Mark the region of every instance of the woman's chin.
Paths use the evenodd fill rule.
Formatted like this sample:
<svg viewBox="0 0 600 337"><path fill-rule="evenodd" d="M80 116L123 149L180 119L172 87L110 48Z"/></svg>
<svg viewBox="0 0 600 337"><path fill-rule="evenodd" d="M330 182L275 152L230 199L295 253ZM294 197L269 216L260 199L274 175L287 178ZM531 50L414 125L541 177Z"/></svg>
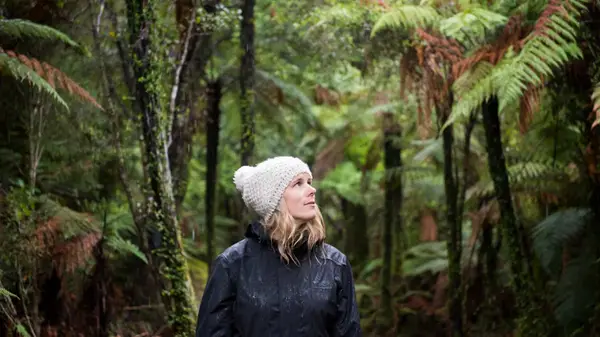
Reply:
<svg viewBox="0 0 600 337"><path fill-rule="evenodd" d="M295 216L294 217L295 220L299 222L307 222L313 220L316 216L316 212L317 211L313 210L309 212L304 212L303 214L299 214Z"/></svg>

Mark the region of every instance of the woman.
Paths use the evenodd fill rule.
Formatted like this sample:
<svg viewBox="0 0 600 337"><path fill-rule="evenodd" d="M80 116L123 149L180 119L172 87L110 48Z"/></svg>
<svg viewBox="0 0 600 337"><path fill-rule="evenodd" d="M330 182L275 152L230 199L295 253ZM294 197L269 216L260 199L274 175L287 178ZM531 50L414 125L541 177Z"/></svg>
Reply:
<svg viewBox="0 0 600 337"><path fill-rule="evenodd" d="M321 337L362 337L354 290L354 284L351 267L345 255L331 245L324 243L325 229L322 216L315 202L315 190L312 186L312 175L308 166L298 158L282 156L269 159L253 167L243 166L235 172L234 182L247 207L256 212L260 220L249 225L244 239L228 248L215 259L199 310L195 337Z"/></svg>

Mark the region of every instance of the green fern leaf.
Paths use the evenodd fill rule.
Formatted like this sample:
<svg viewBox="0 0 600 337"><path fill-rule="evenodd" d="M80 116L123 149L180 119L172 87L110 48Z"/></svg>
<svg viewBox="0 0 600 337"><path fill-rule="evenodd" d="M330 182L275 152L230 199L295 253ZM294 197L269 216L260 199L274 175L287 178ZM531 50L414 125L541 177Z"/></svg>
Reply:
<svg viewBox="0 0 600 337"><path fill-rule="evenodd" d="M567 209L555 213L549 216L533 228L533 248L542 265L551 275L556 276L559 274L561 267L561 257L564 245L568 243L571 239L582 233L590 218L591 214L591 209Z"/></svg>
<svg viewBox="0 0 600 337"><path fill-rule="evenodd" d="M112 235L107 238L107 245L115 252L120 255L131 254L137 257L143 261L147 264L148 262L146 257L137 245L128 240L126 240L121 237L117 235Z"/></svg>
<svg viewBox="0 0 600 337"><path fill-rule="evenodd" d="M65 34L51 27L35 23L27 20L17 19L0 19L0 34L6 36L13 38L17 38L32 37L40 39L44 39L54 41L58 40L77 49L85 54L89 54L87 51Z"/></svg>
<svg viewBox="0 0 600 337"><path fill-rule="evenodd" d="M577 34L579 27L579 18L584 7L581 0L569 1L573 6L551 2L542 14L538 22L540 26L531 33L519 54L512 57L507 57L507 62L503 62L494 73L494 83L498 83L499 110L503 111L506 106L519 99L528 88L543 85L542 81L552 77L555 69L559 68L573 59L582 58L582 52L577 43ZM561 6L560 10L553 10L553 6Z"/></svg>
<svg viewBox="0 0 600 337"><path fill-rule="evenodd" d="M47 94L57 102L68 110L69 108L67 104L53 87L45 80L34 71L20 62L16 59L10 57L5 53L0 52L0 72L7 74L20 81L26 80L27 81L36 88Z"/></svg>
<svg viewBox="0 0 600 337"><path fill-rule="evenodd" d="M450 117L443 126L443 128L453 123L465 121L470 115L473 110L477 109L494 94L496 86L494 82L493 75L494 68L492 64L488 62L483 61L478 63L467 71L457 79L453 85L455 93L455 98Z"/></svg>
<svg viewBox="0 0 600 337"><path fill-rule="evenodd" d="M461 12L441 21L440 26L440 31L446 36L454 39L460 42L464 45L470 45L482 40L488 32L492 32L508 21L508 18L498 13L481 8L473 7Z"/></svg>
<svg viewBox="0 0 600 337"><path fill-rule="evenodd" d="M433 27L437 26L443 18L438 13L435 8L428 6L402 5L402 6L395 8L381 16L374 25L370 36L373 37L379 32L386 29L395 30L412 30L416 28Z"/></svg>

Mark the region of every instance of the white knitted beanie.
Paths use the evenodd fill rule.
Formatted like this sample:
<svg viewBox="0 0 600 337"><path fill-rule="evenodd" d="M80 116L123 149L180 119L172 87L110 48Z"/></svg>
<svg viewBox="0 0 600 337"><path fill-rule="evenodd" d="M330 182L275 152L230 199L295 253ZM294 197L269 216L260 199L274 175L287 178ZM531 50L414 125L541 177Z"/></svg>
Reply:
<svg viewBox="0 0 600 337"><path fill-rule="evenodd" d="M263 220L267 221L278 207L284 192L289 183L298 175L302 173L308 173L312 179L312 174L307 164L297 158L289 156L279 156L264 161L255 166L242 166L235 172L233 181L237 189L241 193L244 203L258 214Z"/></svg>

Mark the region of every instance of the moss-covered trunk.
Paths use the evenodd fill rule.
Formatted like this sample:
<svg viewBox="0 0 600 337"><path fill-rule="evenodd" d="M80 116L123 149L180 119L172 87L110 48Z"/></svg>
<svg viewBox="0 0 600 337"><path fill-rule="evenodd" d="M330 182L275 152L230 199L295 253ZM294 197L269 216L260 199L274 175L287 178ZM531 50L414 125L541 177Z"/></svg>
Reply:
<svg viewBox="0 0 600 337"><path fill-rule="evenodd" d="M147 215L146 226L155 226L160 234L160 243L152 252L156 258L154 262L159 263L163 284L162 298L168 315L168 320L174 336L191 336L194 330L192 301L193 295L181 240L176 213L167 151L166 121L168 116L163 109L159 98L161 93L160 60L161 52L158 47L157 34L159 26L155 21L154 1L127 0L127 16L134 57L134 73L136 77L136 100L141 112L141 122L147 165L149 191L153 201Z"/></svg>
<svg viewBox="0 0 600 337"><path fill-rule="evenodd" d="M552 321L545 305L545 301L542 295L536 288L534 277L530 272L528 254L523 243L523 235L516 218L513 207L507 169L503 151L497 98L493 97L487 101L482 106L489 170L493 181L496 198L499 204L501 216L500 222L506 244L510 254L510 264L512 275L512 285L516 295L519 319L517 336L546 337L551 336L552 328Z"/></svg>

